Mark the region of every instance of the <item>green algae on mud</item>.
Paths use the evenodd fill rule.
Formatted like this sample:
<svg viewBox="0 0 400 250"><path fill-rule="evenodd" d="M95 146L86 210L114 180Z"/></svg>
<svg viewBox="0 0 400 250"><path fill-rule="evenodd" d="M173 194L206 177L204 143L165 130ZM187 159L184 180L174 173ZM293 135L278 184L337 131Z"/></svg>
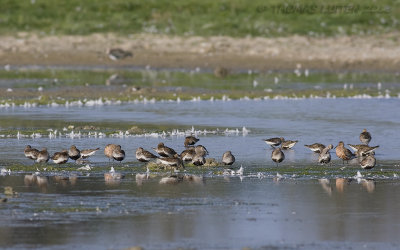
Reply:
<svg viewBox="0 0 400 250"><path fill-rule="evenodd" d="M97 70L28 70L0 71L0 78L5 80L4 90L8 83L13 89L0 92L0 105L49 105L53 106L62 105L72 105L115 104L127 102L136 102L202 100L254 98L301 98L324 97L350 97L359 95L378 96L385 95L397 97L400 92L400 87L395 83L399 80L397 74L384 73L344 72L308 72L308 70L298 70L294 72L275 72L261 73L253 72L249 73L233 72L225 78L219 78L208 72L152 70L123 71ZM105 84L116 71L119 79L110 83L110 87Z"/></svg>
<svg viewBox="0 0 400 250"><path fill-rule="evenodd" d="M332 165L328 166L324 165L306 164L300 164L293 166L282 165L277 167L272 165L265 167L259 167L255 166L250 168L244 167L244 177L249 176L257 177L259 172L265 177L273 177L280 176L277 178L300 179L341 178L356 178L359 172L363 178L395 178L400 176L400 168L391 166L393 165L390 163L378 166L370 170L361 169L358 165ZM126 162L122 163L114 164L97 163L86 170L79 170L83 165L78 165L73 163L69 163L61 165L51 164L34 164L30 165L20 164L10 164L4 168L10 169L12 174L30 173L34 173L38 172L43 175L49 174L54 175L60 174L65 175L80 173L84 175L85 173L98 174L109 172L112 166L116 172L127 174L145 173L149 169L151 175L166 174L173 172L175 168L152 162L146 164L139 162ZM238 169L240 166L225 166L219 163L215 164L211 164L204 166L196 166L189 163L185 163L185 169L180 169L180 173L191 174L204 174L210 176L224 176L224 169Z"/></svg>
<svg viewBox="0 0 400 250"><path fill-rule="evenodd" d="M45 164L33 164L29 165L23 164L9 163L11 164L4 167L11 170L11 172L24 173L33 173L37 172L42 173L73 173L77 172L86 173L101 173L110 171L110 168L113 167L117 171L137 171L139 170L144 171L146 170L141 163L135 162L126 162L122 163L115 164L111 163L106 164L104 163L100 165L98 164L94 165L89 163L85 165L81 165L73 163L68 163L60 165L55 164L51 163ZM82 169L78 169L88 165L90 166L90 168Z"/></svg>
<svg viewBox="0 0 400 250"><path fill-rule="evenodd" d="M89 137L94 136L95 132L99 136L111 137L123 133L124 135L139 136L154 133L163 133L168 134L175 130L179 130L183 131L192 129L192 126L176 124L152 123L146 123L122 121L115 122L107 121L74 121L66 122L65 120L55 119L32 119L29 117L18 117L4 115L0 121L0 138L36 137L38 135L45 137L49 137L50 133L55 137L67 137L71 135L71 133L78 134L82 137ZM218 128L214 126L196 126L196 129L207 130L217 130Z"/></svg>

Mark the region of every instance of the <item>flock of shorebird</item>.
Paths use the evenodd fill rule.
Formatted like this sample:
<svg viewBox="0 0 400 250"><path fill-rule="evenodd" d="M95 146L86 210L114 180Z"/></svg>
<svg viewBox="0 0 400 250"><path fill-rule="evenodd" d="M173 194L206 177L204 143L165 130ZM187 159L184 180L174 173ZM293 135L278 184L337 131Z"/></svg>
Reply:
<svg viewBox="0 0 400 250"><path fill-rule="evenodd" d="M159 156L156 155L140 147L136 150L135 155L137 160L143 162L147 162L154 160L159 164L161 164L178 168L184 168L184 162L190 162L195 165L200 166L206 163L206 157L209 153L205 147L201 145L193 146L200 140L192 135L185 137L184 145L186 149L179 154L173 149L165 145L161 142L153 149ZM69 150L62 150L64 151L54 153L52 158L45 147L40 151L28 145L25 148L24 153L26 157L33 160L37 163L47 163L50 159L57 164L65 164L70 158L79 164L83 160L93 155L101 148L80 150L74 145L72 145ZM121 162L125 157L125 152L120 145L113 144L109 144L105 147L104 152L105 156L114 161L115 160ZM222 157L222 163L225 165L231 165L235 162L235 158L231 151L226 151Z"/></svg>
<svg viewBox="0 0 400 250"><path fill-rule="evenodd" d="M362 144L354 145L348 144L350 148L354 151L354 153L345 147L343 141L340 141L336 147L336 154L338 158L342 159L343 163L351 160L357 158L358 162L363 169L370 169L374 167L376 163L375 155L374 150L380 146L372 146L372 147L368 145L371 140L371 135L365 128L360 134L359 138ZM285 156L282 149L291 149L298 141L285 140L285 139L281 137L279 138L272 138L264 140L267 144L275 149L272 152L271 158L277 165L285 159ZM318 162L323 164L327 164L331 162L331 157L330 150L334 148L332 144L326 146L320 143L315 143L310 145L303 145L312 151L319 154L318 158ZM282 146L279 148L275 148L280 145Z"/></svg>
<svg viewBox="0 0 400 250"><path fill-rule="evenodd" d="M173 149L165 145L161 142L153 149L159 156L156 155L140 147L136 150L135 155L137 160L143 162L155 161L159 164L180 168L184 168L184 162L190 162L196 166L200 166L206 163L206 157L209 153L207 149L201 145L193 146L200 140L193 135L185 137L184 143L185 149L180 155ZM374 155L374 150L380 146L372 147L368 145L371 139L371 134L364 129L359 137L362 144L356 145L348 144L354 151L354 153L345 147L341 140L336 147L336 156L346 162L356 157L360 165L363 169L370 169L374 167L376 163ZM57 164L64 164L70 159L82 164L83 160L95 154L101 148L80 150L73 144L70 149L54 153L51 158L46 147L40 151L27 145L24 151L26 157L33 160L37 163L47 163L50 159ZM285 140L283 137L263 140L273 148L271 159L277 164L282 162L285 158L284 150L293 148L298 141ZM312 151L319 154L318 162L322 164L328 164L331 160L330 150L334 148L332 144L326 146L320 143L316 143L309 145L304 145ZM112 144L108 144L104 150L105 156L111 160L120 162L125 159L125 152L120 145ZM225 165L231 165L235 162L235 158L231 151L226 151L222 156L222 163Z"/></svg>

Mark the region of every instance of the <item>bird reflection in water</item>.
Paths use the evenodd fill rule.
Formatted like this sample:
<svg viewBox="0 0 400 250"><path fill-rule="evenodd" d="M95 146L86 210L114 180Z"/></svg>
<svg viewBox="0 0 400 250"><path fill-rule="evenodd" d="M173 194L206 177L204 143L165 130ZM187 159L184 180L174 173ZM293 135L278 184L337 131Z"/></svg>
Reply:
<svg viewBox="0 0 400 250"><path fill-rule="evenodd" d="M68 176L64 176L58 175L60 176L54 176L53 179L55 183L59 184L63 187L66 187L70 185L73 186L75 186L77 182L77 175L73 174Z"/></svg>
<svg viewBox="0 0 400 250"><path fill-rule="evenodd" d="M373 193L375 189L375 185L376 185L374 180L372 179L361 179L360 182L363 188L369 193Z"/></svg>
<svg viewBox="0 0 400 250"><path fill-rule="evenodd" d="M351 179L343 178L337 178L336 181L336 189L338 193L343 193L345 189L345 186L349 184L351 181Z"/></svg>
<svg viewBox="0 0 400 250"><path fill-rule="evenodd" d="M119 185L121 181L124 177L125 176L120 173L116 172L114 168L112 166L110 172L104 173L104 178L106 185L112 186Z"/></svg>
<svg viewBox="0 0 400 250"><path fill-rule="evenodd" d="M330 185L330 181L328 179L324 178L318 180L321 185L321 186L326 193L330 196L332 195L332 189Z"/></svg>
<svg viewBox="0 0 400 250"><path fill-rule="evenodd" d="M33 174L29 175L25 175L24 180L25 187L26 186L33 186L37 185L43 193L47 191L48 181L48 176L41 176Z"/></svg>

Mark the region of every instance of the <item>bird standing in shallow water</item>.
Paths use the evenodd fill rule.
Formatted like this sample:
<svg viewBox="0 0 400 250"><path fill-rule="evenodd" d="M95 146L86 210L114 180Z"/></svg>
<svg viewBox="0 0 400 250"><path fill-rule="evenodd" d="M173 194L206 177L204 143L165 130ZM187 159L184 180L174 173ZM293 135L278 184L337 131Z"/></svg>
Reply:
<svg viewBox="0 0 400 250"><path fill-rule="evenodd" d="M201 145L197 145L195 148L195 153L200 155L205 156L209 154L208 150L203 146Z"/></svg>
<svg viewBox="0 0 400 250"><path fill-rule="evenodd" d="M167 157L173 157L177 154L174 149L168 147L163 144L165 143L160 142L157 147L158 148L153 148L160 156Z"/></svg>
<svg viewBox="0 0 400 250"><path fill-rule="evenodd" d="M332 149L333 149L333 145L332 144L328 145L326 148L325 147L319 155L318 160L318 162L324 164L328 164L331 160L331 156L329 151Z"/></svg>
<svg viewBox="0 0 400 250"><path fill-rule="evenodd" d="M282 137L278 138L272 138L266 139L263 141L272 147L275 147L280 145L284 140L284 138Z"/></svg>
<svg viewBox="0 0 400 250"><path fill-rule="evenodd" d="M199 139L194 136L187 136L186 138L185 136L184 146L187 147L193 145L199 141Z"/></svg>
<svg viewBox="0 0 400 250"><path fill-rule="evenodd" d="M371 154L369 155L362 160L360 162L360 166L364 169L371 169L375 166L376 162L376 160L373 154Z"/></svg>
<svg viewBox="0 0 400 250"><path fill-rule="evenodd" d="M192 161L192 160L195 156L196 154L195 149L194 147L190 147L186 149L180 154L180 156L183 161Z"/></svg>
<svg viewBox="0 0 400 250"><path fill-rule="evenodd" d="M372 152L376 149L380 147L379 146L375 146L371 147L367 145L363 144L356 145L348 144L349 147L355 151L353 152L357 155L366 155Z"/></svg>
<svg viewBox="0 0 400 250"><path fill-rule="evenodd" d="M360 134L359 138L362 143L366 145L368 145L371 140L371 134L369 132L368 133L366 129L363 129L363 130Z"/></svg>
<svg viewBox="0 0 400 250"><path fill-rule="evenodd" d="M104 150L104 154L107 155L105 156L109 158L109 162L112 158L114 161L113 155L113 151L119 146L115 144L110 144L106 145L106 146Z"/></svg>
<svg viewBox="0 0 400 250"><path fill-rule="evenodd" d="M354 156L354 155L349 149L345 148L343 141L340 141L336 147L336 154L338 158L342 159L344 166L344 161L347 161L347 164L349 160L351 160Z"/></svg>
<svg viewBox="0 0 400 250"><path fill-rule="evenodd" d="M48 162L50 157L48 152L47 149L48 148L44 148L40 151L39 152L37 156L36 162L39 163L44 163Z"/></svg>
<svg viewBox="0 0 400 250"><path fill-rule="evenodd" d="M57 164L63 164L67 162L69 158L68 150L62 150L64 151L54 153L54 155L52 157L53 162Z"/></svg>
<svg viewBox="0 0 400 250"><path fill-rule="evenodd" d="M200 166L205 164L206 162L206 158L205 160L204 154L195 154L195 155L192 160L192 164L197 165L195 166Z"/></svg>
<svg viewBox="0 0 400 250"><path fill-rule="evenodd" d="M135 155L137 160L141 161L142 162L147 162L153 159L157 159L158 157L150 152L146 150L145 150L141 147L139 147L136 151Z"/></svg>
<svg viewBox="0 0 400 250"><path fill-rule="evenodd" d="M303 145L308 148L315 153L321 153L324 148L326 148L326 146L320 143L313 143L315 144L307 145Z"/></svg>
<svg viewBox="0 0 400 250"><path fill-rule="evenodd" d="M285 140L281 142L281 148L284 149L290 149L295 146L295 144L299 141L295 140L296 141L289 140Z"/></svg>
<svg viewBox="0 0 400 250"><path fill-rule="evenodd" d="M181 168L179 167L185 168L182 160L180 159L178 154L176 154L172 157L165 157L159 158L158 157L157 162L165 165L172 166L179 168Z"/></svg>
<svg viewBox="0 0 400 250"><path fill-rule="evenodd" d="M231 152L232 151L228 151L224 153L222 157L222 163L224 163L226 165L231 165L235 162L235 158Z"/></svg>
<svg viewBox="0 0 400 250"><path fill-rule="evenodd" d="M121 149L121 146L120 145L116 145L118 146L113 150L112 155L113 159L115 159L117 161L122 162L120 161L124 160L125 156L125 151Z"/></svg>
<svg viewBox="0 0 400 250"><path fill-rule="evenodd" d="M88 158L96 153L100 148L95 148L97 149L84 149L80 151L81 158L84 159Z"/></svg>
<svg viewBox="0 0 400 250"><path fill-rule="evenodd" d="M39 152L37 149L33 148L29 145L27 145L24 150L25 157L27 157L27 158L35 161L37 159Z"/></svg>
<svg viewBox="0 0 400 250"><path fill-rule="evenodd" d="M278 167L278 163L282 162L285 158L285 156L281 149L279 148L275 148L277 149L274 149L271 155L271 158L276 164Z"/></svg>
<svg viewBox="0 0 400 250"><path fill-rule="evenodd" d="M72 145L68 151L68 154L71 159L75 161L81 157L80 150L75 147L77 146L73 145Z"/></svg>

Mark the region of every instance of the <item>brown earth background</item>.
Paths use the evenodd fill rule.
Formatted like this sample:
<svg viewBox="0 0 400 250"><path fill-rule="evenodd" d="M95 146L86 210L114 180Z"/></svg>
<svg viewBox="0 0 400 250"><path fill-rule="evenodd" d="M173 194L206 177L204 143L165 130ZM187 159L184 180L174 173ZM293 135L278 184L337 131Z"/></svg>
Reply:
<svg viewBox="0 0 400 250"><path fill-rule="evenodd" d="M397 32L378 36L352 36L321 38L313 38L302 36L294 36L279 38L242 38L220 37L182 37L142 34L125 37L112 34L95 34L84 36L40 36L29 33L20 33L10 36L0 36L0 65L40 65L44 66L55 65L99 65L119 67L128 67L177 68L193 68L212 69L218 66L222 66L232 70L244 70L249 69L262 71L275 70L288 70L298 67L318 70L377 71L397 71L400 67L400 49ZM116 47L132 51L135 56L119 61L113 61L108 58L105 52L107 48L116 48Z"/></svg>

